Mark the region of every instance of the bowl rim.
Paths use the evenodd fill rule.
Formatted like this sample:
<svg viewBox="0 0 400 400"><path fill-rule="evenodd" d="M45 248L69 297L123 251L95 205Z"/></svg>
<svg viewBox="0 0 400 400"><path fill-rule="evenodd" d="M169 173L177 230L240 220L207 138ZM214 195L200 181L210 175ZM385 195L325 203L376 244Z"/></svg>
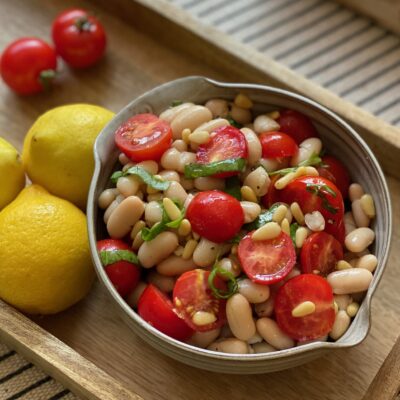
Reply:
<svg viewBox="0 0 400 400"><path fill-rule="evenodd" d="M392 205L386 180L382 170L373 152L357 132L346 122L340 117L322 105L304 96L287 90L259 84L245 83L232 83L222 82L202 76L189 76L164 83L155 87L134 99L117 113L114 117L103 129L95 141L94 150L95 167L89 190L87 208L87 224L91 254L97 275L116 305L123 310L126 316L141 328L168 345L172 346L176 351L182 351L190 353L194 356L217 360L241 362L255 362L286 358L312 351L345 348L356 346L366 338L371 326L371 300L381 279L384 270L386 266L389 253L392 235ZM355 340L346 342L337 341L333 342L314 342L291 348L268 353L250 354L239 354L222 353L196 347L174 339L162 333L146 322L122 299L107 277L97 252L96 241L96 226L94 222L94 217L97 206L97 201L94 197L102 165L99 152L102 142L110 133L112 122L117 120L132 107L148 97L171 86L189 82L195 82L199 84L206 84L221 88L228 88L240 90L253 90L264 91L285 96L311 107L331 118L347 132L368 155L370 162L374 167L382 184L384 200L388 204L387 215L389 223L387 227L383 255L379 261L382 266L379 271L375 271L373 281L367 292L364 300L367 326L362 335L358 336Z"/></svg>

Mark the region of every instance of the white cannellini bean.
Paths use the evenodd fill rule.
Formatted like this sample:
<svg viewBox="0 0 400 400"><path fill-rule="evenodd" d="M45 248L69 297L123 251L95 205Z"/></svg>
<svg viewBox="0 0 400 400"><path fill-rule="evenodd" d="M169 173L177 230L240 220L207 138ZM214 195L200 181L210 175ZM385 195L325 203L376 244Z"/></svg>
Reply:
<svg viewBox="0 0 400 400"><path fill-rule="evenodd" d="M182 204L184 204L188 196L187 192L185 190L179 182L171 181L170 185L167 190L164 191L164 195L169 198L173 200L177 200ZM186 204L185 207L187 207Z"/></svg>
<svg viewBox="0 0 400 400"><path fill-rule="evenodd" d="M196 265L191 258L189 259L184 259L181 257L175 255L171 255L159 263L156 268L157 272L162 275L169 276L175 276L180 275L185 272L195 269Z"/></svg>
<svg viewBox="0 0 400 400"><path fill-rule="evenodd" d="M126 197L136 195L142 182L141 181L138 177L131 175L132 176L120 177L118 180L116 186L119 191L122 195Z"/></svg>
<svg viewBox="0 0 400 400"><path fill-rule="evenodd" d="M300 163L310 158L314 154L319 155L322 149L322 141L318 138L313 137L307 139L300 143L299 150L296 155L292 157L291 162L291 166L296 166Z"/></svg>
<svg viewBox="0 0 400 400"><path fill-rule="evenodd" d="M335 301L337 305L339 310L346 310L347 306L353 302L352 297L348 294L335 294L334 297L334 301Z"/></svg>
<svg viewBox="0 0 400 400"><path fill-rule="evenodd" d="M171 107L164 111L160 114L159 118L170 123L171 123L174 118L180 113L194 106L194 104L192 103L187 102L175 107Z"/></svg>
<svg viewBox="0 0 400 400"><path fill-rule="evenodd" d="M217 257L220 253L222 248L222 245L210 241L202 237L193 254L193 260L196 265L202 267L206 267L212 265L215 261Z"/></svg>
<svg viewBox="0 0 400 400"><path fill-rule="evenodd" d="M119 239L123 237L129 233L134 225L139 220L142 215L144 211L144 204L142 200L135 196L129 196L120 203L114 210L109 217L107 223L107 230L111 238Z"/></svg>
<svg viewBox="0 0 400 400"><path fill-rule="evenodd" d="M228 114L229 110L228 107L228 103L226 100L220 99L212 99L208 101L207 101L205 105L208 108L212 114L213 118L220 117L224 117Z"/></svg>
<svg viewBox="0 0 400 400"><path fill-rule="evenodd" d="M191 163L195 163L196 161L196 154L192 152L185 152L187 151L180 153L179 160L179 164L177 170L178 172L183 173L184 171L185 166Z"/></svg>
<svg viewBox="0 0 400 400"><path fill-rule="evenodd" d="M327 280L335 294L348 294L360 292L367 290L373 278L372 273L366 269L360 268L352 268L339 271L332 272L327 276Z"/></svg>
<svg viewBox="0 0 400 400"><path fill-rule="evenodd" d="M352 202L352 213L357 227L368 227L370 223L370 219L369 218L365 213L361 205L361 201L362 200L358 199Z"/></svg>
<svg viewBox="0 0 400 400"><path fill-rule="evenodd" d="M258 162L267 172L272 172L277 170L280 168L280 164L278 160L276 159L264 158L260 158Z"/></svg>
<svg viewBox="0 0 400 400"><path fill-rule="evenodd" d="M167 170L172 170L177 171L180 169L181 161L181 152L174 148L169 148L171 149L166 150L163 154L160 161L162 167Z"/></svg>
<svg viewBox="0 0 400 400"><path fill-rule="evenodd" d="M344 218L345 230L346 235L353 231L357 228L352 212L349 211L344 214Z"/></svg>
<svg viewBox="0 0 400 400"><path fill-rule="evenodd" d="M181 139L183 129L189 129L192 131L196 128L202 124L211 120L212 118L212 114L209 109L203 106L195 105L189 108L188 108L181 112L173 119L171 123L171 127L173 134L173 139Z"/></svg>
<svg viewBox="0 0 400 400"><path fill-rule="evenodd" d="M197 190L201 191L216 190L223 190L225 187L225 180L223 179L211 177L200 177L194 179L194 186Z"/></svg>
<svg viewBox="0 0 400 400"><path fill-rule="evenodd" d="M250 110L239 107L234 104L231 106L231 110L230 114L233 119L238 122L238 123L243 125L251 122L252 120L252 114Z"/></svg>
<svg viewBox="0 0 400 400"><path fill-rule="evenodd" d="M261 353L265 353L277 351L276 350L274 347L267 343L263 341L263 342L253 344L252 346L255 354L256 352L257 354Z"/></svg>
<svg viewBox="0 0 400 400"><path fill-rule="evenodd" d="M180 177L178 173L176 171L172 170L164 170L159 173L159 175L166 181L173 181L180 182Z"/></svg>
<svg viewBox="0 0 400 400"><path fill-rule="evenodd" d="M244 296L239 293L236 293L227 300L226 306L226 310L227 320L230 328L235 337L241 340L246 341L250 339L256 332L256 327L252 315L252 310L250 305L248 301Z"/></svg>
<svg viewBox="0 0 400 400"><path fill-rule="evenodd" d="M111 188L107 189L105 189L100 195L98 199L98 204L101 209L107 209L109 206L115 199L119 192L118 190Z"/></svg>
<svg viewBox="0 0 400 400"><path fill-rule="evenodd" d="M147 203L145 207L145 218L144 216L146 223L150 226L152 226L156 223L161 221L162 220L163 212L161 205L156 201L152 201L148 203Z"/></svg>
<svg viewBox="0 0 400 400"><path fill-rule="evenodd" d="M376 256L372 254L366 254L356 260L355 267L360 268L366 269L372 273L376 268L378 261Z"/></svg>
<svg viewBox="0 0 400 400"><path fill-rule="evenodd" d="M244 341L234 338L226 338L228 339L219 340L211 344L206 348L209 350L226 353L239 354L249 354L249 345Z"/></svg>
<svg viewBox="0 0 400 400"><path fill-rule="evenodd" d="M336 315L334 323L331 331L328 335L334 340L338 340L347 330L350 324L351 320L345 310L339 310L337 314Z"/></svg>
<svg viewBox="0 0 400 400"><path fill-rule="evenodd" d="M144 160L146 161L142 161L135 165L138 167L140 167L144 169L148 172L153 175L157 174L158 170L158 163L152 160Z"/></svg>
<svg viewBox="0 0 400 400"><path fill-rule="evenodd" d="M212 343L219 337L221 330L222 329L218 328L210 331L202 332L195 331L193 335L185 342L187 343L194 346L202 348L206 348L207 347Z"/></svg>
<svg viewBox="0 0 400 400"><path fill-rule="evenodd" d="M228 126L229 124L228 120L227 120L223 118L216 118L218 119L213 119L198 126L193 132L194 133L200 131L205 131L209 133L210 133L224 126Z"/></svg>
<svg viewBox="0 0 400 400"><path fill-rule="evenodd" d="M238 282L238 289L239 293L245 297L250 303L256 304L265 302L269 298L270 294L270 290L269 286L265 285L258 284L253 282L249 279L240 279Z"/></svg>
<svg viewBox="0 0 400 400"><path fill-rule="evenodd" d="M295 344L293 340L282 331L274 320L270 318L261 318L256 321L257 330L264 340L268 343L274 347L279 350L294 347Z"/></svg>
<svg viewBox="0 0 400 400"><path fill-rule="evenodd" d="M321 213L318 211L313 211L315 212L305 214L305 218L304 216L306 226L311 230L315 232L322 231L325 229L325 220Z"/></svg>
<svg viewBox="0 0 400 400"><path fill-rule="evenodd" d="M177 235L171 232L163 232L156 236L153 240L145 242L140 246L138 253L138 257L141 264L144 268L150 268L158 264L165 259L175 251L179 244Z"/></svg>
<svg viewBox="0 0 400 400"><path fill-rule="evenodd" d="M349 197L351 202L352 202L361 198L364 194L364 190L362 186L360 184L356 183L352 183L349 187Z"/></svg>
<svg viewBox="0 0 400 400"><path fill-rule="evenodd" d="M148 285L147 284L147 283L140 281L142 282L139 282L135 289L130 293L126 299L127 302L130 307L135 308L137 307L139 299L142 294Z"/></svg>
<svg viewBox="0 0 400 400"><path fill-rule="evenodd" d="M256 303L254 307L256 313L258 317L269 317L273 314L274 308L274 299L275 295L270 291L270 296L265 302L261 303Z"/></svg>
<svg viewBox="0 0 400 400"><path fill-rule="evenodd" d="M162 275L158 273L154 270L151 270L147 275L147 281L155 286L163 292L167 293L172 292L173 289L175 284L175 279L174 277Z"/></svg>
<svg viewBox="0 0 400 400"><path fill-rule="evenodd" d="M172 147L176 149L181 152L189 150L188 149L187 143L184 140L178 139L172 143Z"/></svg>
<svg viewBox="0 0 400 400"><path fill-rule="evenodd" d="M126 155L124 153L120 153L118 157L119 161L122 165L125 165L131 162L130 158Z"/></svg>
<svg viewBox="0 0 400 400"><path fill-rule="evenodd" d="M256 117L254 121L254 129L257 134L270 131L275 131L280 129L280 126L275 120L264 114Z"/></svg>
<svg viewBox="0 0 400 400"><path fill-rule="evenodd" d="M231 257L226 257L219 260L218 264L219 268L220 268L230 273L235 277L238 277L241 273L242 271L236 257L234 256L229 256ZM227 278L223 276L220 277L225 280L229 278Z"/></svg>
<svg viewBox="0 0 400 400"><path fill-rule="evenodd" d="M243 184L250 187L258 197L264 196L268 191L270 183L270 179L268 174L263 167L260 166L253 171L249 173L245 179Z"/></svg>
<svg viewBox="0 0 400 400"><path fill-rule="evenodd" d="M257 164L261 158L262 154L262 147L257 135L256 134L252 129L248 128L241 128L241 131L245 137L247 144L248 149L248 153L247 162L249 166L253 166Z"/></svg>
<svg viewBox="0 0 400 400"><path fill-rule="evenodd" d="M261 212L261 208L259 204L252 202L246 201L242 201L240 202L244 215L244 222L247 223L253 222L260 214Z"/></svg>
<svg viewBox="0 0 400 400"><path fill-rule="evenodd" d="M365 227L361 227L356 229L348 234L345 238L345 244L346 248L352 252L357 253L364 251L370 244L372 244L375 238L375 234L373 230Z"/></svg>

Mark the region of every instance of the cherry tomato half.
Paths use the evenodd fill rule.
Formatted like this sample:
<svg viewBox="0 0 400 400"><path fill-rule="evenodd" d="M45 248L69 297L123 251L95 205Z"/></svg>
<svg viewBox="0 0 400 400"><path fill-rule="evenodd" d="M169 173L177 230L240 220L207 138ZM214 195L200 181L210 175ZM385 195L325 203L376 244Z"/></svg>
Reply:
<svg viewBox="0 0 400 400"><path fill-rule="evenodd" d="M260 134L259 138L262 146L262 158L275 158L290 157L295 155L298 151L298 147L296 143L291 136L281 132L266 132Z"/></svg>
<svg viewBox="0 0 400 400"><path fill-rule="evenodd" d="M333 182L337 186L341 193L344 199L348 197L348 191L350 184L350 177L349 173L347 169L339 160L332 156L327 155L322 157L322 164L325 165L317 168L319 175L326 178Z"/></svg>
<svg viewBox="0 0 400 400"><path fill-rule="evenodd" d="M183 319L178 316L174 309L172 302L168 297L152 284L149 284L139 298L138 307L138 313L144 320L163 333L173 338L181 341L185 341L193 334L193 330L187 325Z"/></svg>
<svg viewBox="0 0 400 400"><path fill-rule="evenodd" d="M140 270L138 266L128 261L122 260L105 266L105 271L111 281L118 292L122 297L126 297L137 285L139 283L140 275ZM111 252L121 250L132 250L126 243L120 240L112 239L107 239L98 241L97 246L99 252L104 251L109 251Z"/></svg>
<svg viewBox="0 0 400 400"><path fill-rule="evenodd" d="M88 67L96 63L103 55L106 45L106 36L102 25L96 18L88 14L87 11L80 9L71 9L63 12L57 16L53 22L52 29L52 36L57 52L67 63L73 67L80 68Z"/></svg>
<svg viewBox="0 0 400 400"><path fill-rule="evenodd" d="M339 241L329 234L325 232L317 232L310 235L305 241L302 247L300 256L301 262L301 268L303 273L312 273L317 270L323 276L327 276L330 272L334 271L337 261L342 260L343 258L343 248Z"/></svg>
<svg viewBox="0 0 400 400"><path fill-rule="evenodd" d="M210 134L210 139L206 144L199 146L196 155L197 162L201 164L206 164L229 159L246 158L248 154L247 143L245 137L241 131L235 127L229 125L219 128ZM227 172L213 175L216 177L221 178L225 178L230 176L237 175L240 171L235 172Z"/></svg>
<svg viewBox="0 0 400 400"><path fill-rule="evenodd" d="M211 241L217 243L223 242L233 238L240 230L244 222L244 213L239 201L231 195L216 190L199 192L190 203L187 209L186 217L190 222L193 231Z"/></svg>
<svg viewBox="0 0 400 400"><path fill-rule="evenodd" d="M115 142L119 149L135 162L147 160L159 160L164 152L169 148L172 142L172 131L170 125L153 114L138 114L131 118L120 126L115 133Z"/></svg>
<svg viewBox="0 0 400 400"><path fill-rule="evenodd" d="M291 239L286 233L282 232L277 238L261 241L255 241L251 239L253 232L249 232L239 243L238 250L239 259L245 273L254 282L268 285L282 280L294 267L296 260L295 248Z"/></svg>
<svg viewBox="0 0 400 400"><path fill-rule="evenodd" d="M326 335L331 331L335 318L335 313L333 305L334 299L332 289L325 279L319 276L312 274L302 274L291 279L281 286L276 295L274 304L276 320L280 328L294 340L302 341L315 339ZM296 317L292 316L292 310L304 301L309 301L315 303L315 312L302 317Z"/></svg>
<svg viewBox="0 0 400 400"><path fill-rule="evenodd" d="M208 279L210 272L200 269L196 269L183 273L177 280L173 292L173 301L177 312L186 322L192 329L201 332L212 330L222 326L226 321L226 314L225 310L226 300L216 298L213 294L208 284ZM213 317L213 321L199 324L199 321L197 312L204 312ZM225 282L217 276L214 280L215 286L223 291L227 289Z"/></svg>
<svg viewBox="0 0 400 400"><path fill-rule="evenodd" d="M24 95L37 93L42 91L50 86L52 80L55 76L55 72L57 65L57 60L55 50L41 39L35 38L22 38L10 44L4 51L1 57L0 66L1 75L5 83L16 92Z"/></svg>
<svg viewBox="0 0 400 400"><path fill-rule="evenodd" d="M280 131L285 132L293 138L297 144L299 144L306 139L312 137L319 137L319 136L315 128L309 118L303 114L297 111L293 110L282 110L277 121L280 126Z"/></svg>
<svg viewBox="0 0 400 400"><path fill-rule="evenodd" d="M322 214L325 220L325 231L333 235L343 244L344 238L344 222L343 224L344 208L343 199L339 190L332 182L325 178L318 176L303 176L293 180L283 189L278 192L279 201L289 204L297 201L304 214L318 211Z"/></svg>

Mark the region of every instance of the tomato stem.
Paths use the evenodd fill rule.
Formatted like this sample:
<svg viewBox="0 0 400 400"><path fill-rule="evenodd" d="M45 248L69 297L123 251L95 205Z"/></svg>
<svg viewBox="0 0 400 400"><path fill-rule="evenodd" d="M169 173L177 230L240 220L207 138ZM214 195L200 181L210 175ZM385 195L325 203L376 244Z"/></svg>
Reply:
<svg viewBox="0 0 400 400"><path fill-rule="evenodd" d="M87 16L77 17L76 19L74 23L74 24L78 29L81 32L86 31L90 31L92 24L88 19L88 17Z"/></svg>
<svg viewBox="0 0 400 400"><path fill-rule="evenodd" d="M52 85L52 83L56 75L56 71L51 69L47 69L49 70L45 70L41 71L38 78L39 82L41 85L46 91L50 89Z"/></svg>

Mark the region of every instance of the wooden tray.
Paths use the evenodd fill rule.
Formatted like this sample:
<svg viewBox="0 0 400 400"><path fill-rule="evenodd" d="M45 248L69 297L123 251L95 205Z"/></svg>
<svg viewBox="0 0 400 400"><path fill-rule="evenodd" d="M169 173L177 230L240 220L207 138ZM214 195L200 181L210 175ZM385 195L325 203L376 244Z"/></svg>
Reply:
<svg viewBox="0 0 400 400"><path fill-rule="evenodd" d="M185 366L163 356L139 340L114 314L103 289L97 283L84 301L63 313L52 317L29 319L0 301L0 339L26 356L83 398L94 399L184 399L286 399L361 399L396 341L400 319L398 308L400 297L398 289L400 281L396 267L400 254L400 250L393 246L389 264L373 301L371 333L362 345L349 350L336 352L306 365L286 371L260 376L233 376L210 373ZM87 102L99 104L117 111L137 95L158 84L181 76L199 74L227 81L253 81L270 83L300 91L341 113L362 132L371 144L380 148L388 171L394 172L400 151L398 131L368 114L343 102L335 96L273 62L229 42L228 37L216 35L213 30L206 30L165 1L130 0L96 1L76 0L72 4L94 10L106 25L109 36L109 49L107 57L99 66L89 71L72 72L66 68L61 73L62 84L51 93L28 98L17 97L0 85L0 118L1 134L20 148L27 130L37 116L46 110L57 105L73 102ZM0 28L2 32L0 39L1 47L16 37L32 35L48 38L52 18L60 11L71 6L71 2L61 0L1 1ZM394 207L394 227L400 226L400 181L388 176ZM397 228L392 243L399 243L399 232ZM209 45L209 39L219 42Z"/></svg>

